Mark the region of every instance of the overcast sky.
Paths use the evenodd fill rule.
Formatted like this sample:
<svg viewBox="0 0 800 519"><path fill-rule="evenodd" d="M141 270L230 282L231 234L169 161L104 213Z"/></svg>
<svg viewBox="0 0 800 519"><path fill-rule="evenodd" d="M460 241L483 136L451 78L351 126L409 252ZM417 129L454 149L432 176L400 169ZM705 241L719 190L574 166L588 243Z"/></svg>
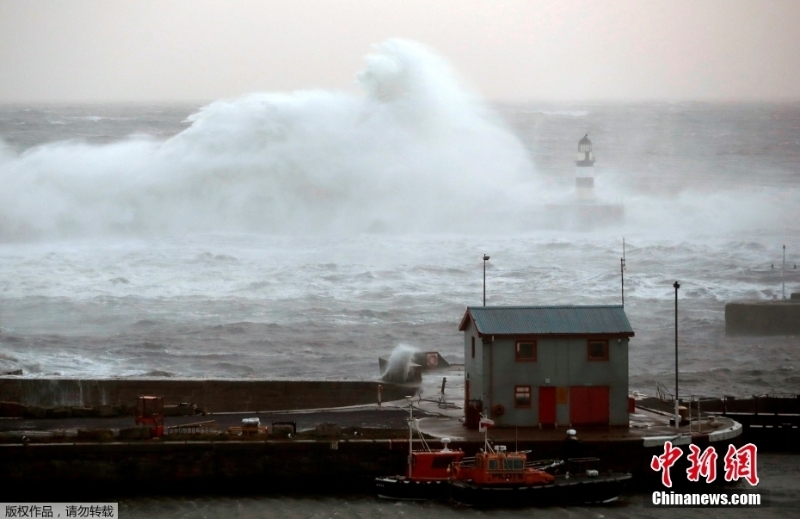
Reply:
<svg viewBox="0 0 800 519"><path fill-rule="evenodd" d="M412 39L425 44L450 61L467 84L488 99L499 101L542 100L755 100L800 99L800 0L621 0L617 1L455 0L264 0L184 1L140 0L58 1L0 0L0 102L121 101L205 101L257 91L284 91L315 88L356 90L355 76L373 45L394 37Z"/></svg>

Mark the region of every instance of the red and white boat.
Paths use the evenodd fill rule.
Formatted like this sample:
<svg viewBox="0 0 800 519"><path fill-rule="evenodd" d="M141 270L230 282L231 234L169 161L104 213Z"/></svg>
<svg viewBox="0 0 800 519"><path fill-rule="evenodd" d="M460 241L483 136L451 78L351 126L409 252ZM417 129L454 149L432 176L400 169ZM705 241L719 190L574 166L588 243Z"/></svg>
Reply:
<svg viewBox="0 0 800 519"><path fill-rule="evenodd" d="M460 450L450 450L447 446L450 441L447 437L440 440L443 445L441 449L436 450L429 447L419 430L417 421L413 417L413 404L409 410L409 453L407 459L406 474L381 477L376 478L375 483L378 496L386 499L409 500L443 500L449 498L450 466L464 460L464 453ZM418 434L423 446L423 450L414 450L412 446L414 429Z"/></svg>
<svg viewBox="0 0 800 519"><path fill-rule="evenodd" d="M462 504L480 506L535 506L555 504L572 504L605 503L616 500L631 475L626 473L601 473L598 469L599 460L595 458L577 458L552 462L528 462L526 452L507 452L504 446L491 447L485 438L485 448L472 459L455 462L451 470L450 496L453 501ZM480 426L493 425L491 420L483 419Z"/></svg>

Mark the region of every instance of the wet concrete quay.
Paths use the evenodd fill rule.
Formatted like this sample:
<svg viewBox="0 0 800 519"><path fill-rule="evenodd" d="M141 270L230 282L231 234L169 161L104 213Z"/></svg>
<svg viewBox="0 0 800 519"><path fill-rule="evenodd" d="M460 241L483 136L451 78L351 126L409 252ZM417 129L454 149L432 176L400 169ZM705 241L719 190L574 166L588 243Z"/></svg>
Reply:
<svg viewBox="0 0 800 519"><path fill-rule="evenodd" d="M407 417L410 404L420 429L434 449L439 446L437 438L450 437L450 446L472 454L484 446L484 434L463 426L463 373L456 367L448 371L425 374L421 387L394 388L405 398L333 409L220 411L197 415L164 417L165 437L161 439L124 439L121 433L134 427L133 416L89 418L39 419L18 417L0 419L0 465L7 467L0 475L0 484L35 489L55 484L66 492L107 492L174 492L286 491L326 492L336 489L370 491L374 476L403 473L408 449ZM638 408L630 416L630 427L578 428L584 455L600 457L604 469L632 472L637 485L657 484L657 474L648 468L651 457L662 453L665 440L685 449L691 442L702 448L714 444L718 451L742 442L740 424L723 417L705 418L677 428L669 424L671 415L655 410ZM529 459L553 459L561 456L567 426L551 429L529 427L489 429L488 439L492 444L530 451ZM271 431L266 435L244 437L228 434L228 429L242 424L242 418L255 418ZM295 422L296 435L276 434L274 422ZM176 426L214 422L193 435ZM414 440L414 448L423 448L420 440ZM86 431L106 431L94 436ZM447 379L442 393L442 378Z"/></svg>

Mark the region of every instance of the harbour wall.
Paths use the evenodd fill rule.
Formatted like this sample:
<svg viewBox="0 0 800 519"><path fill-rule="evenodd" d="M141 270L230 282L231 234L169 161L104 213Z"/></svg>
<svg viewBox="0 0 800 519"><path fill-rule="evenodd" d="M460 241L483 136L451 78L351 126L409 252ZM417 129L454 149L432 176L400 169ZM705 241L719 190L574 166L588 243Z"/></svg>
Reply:
<svg viewBox="0 0 800 519"><path fill-rule="evenodd" d="M404 473L408 448L408 440L269 440L264 441L164 441L0 444L0 488L14 488L24 490L20 496L33 499L75 499L131 494L144 495L177 492L227 493L252 492L263 494L273 492L323 493L330 492L372 492L375 477ZM660 448L646 448L642 440L590 442L586 446L586 454L600 456L604 470L633 471L641 484L658 483L657 476L647 468L652 455L661 453ZM550 459L559 457L562 441L519 441L518 449L530 450L529 459ZM454 441L449 445L472 455L484 445L482 441ZM415 441L414 449L423 447Z"/></svg>
<svg viewBox="0 0 800 519"><path fill-rule="evenodd" d="M800 453L800 395L787 395L779 396L763 395L743 398L728 396L721 398L707 398L689 401L682 400L681 405L687 406L693 419L700 420L700 416L723 416L742 425L742 441L746 443L755 443L761 451L779 451ZM672 400L662 400L658 398L650 397L636 401L638 406L668 414L673 412L674 404Z"/></svg>
<svg viewBox="0 0 800 519"><path fill-rule="evenodd" d="M416 393L417 387L412 385L386 383L375 381L311 381L224 379L209 380L203 379L91 379L61 378L41 379L6 377L0 379L0 400L31 406L54 407L76 407L133 406L140 395L163 396L165 404L192 403L205 412L243 412L341 407L377 403L379 386L381 386L383 401L399 400Z"/></svg>
<svg viewBox="0 0 800 519"><path fill-rule="evenodd" d="M728 302L725 306L725 326L726 334L731 336L736 335L764 336L777 335L800 335L800 297L796 294L792 294L792 299L773 301L748 301Z"/></svg>

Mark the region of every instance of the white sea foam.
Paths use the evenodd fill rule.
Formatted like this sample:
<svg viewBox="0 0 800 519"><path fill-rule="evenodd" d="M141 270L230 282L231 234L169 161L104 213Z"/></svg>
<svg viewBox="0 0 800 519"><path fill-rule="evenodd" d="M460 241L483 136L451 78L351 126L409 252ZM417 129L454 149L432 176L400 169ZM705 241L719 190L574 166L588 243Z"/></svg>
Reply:
<svg viewBox="0 0 800 519"><path fill-rule="evenodd" d="M68 140L36 146L19 154L0 144L0 241L109 236L160 236L190 232L245 232L297 234L349 234L361 232L522 231L541 227L541 211L547 203L575 201L572 181L549 185L535 169L524 144L477 95L464 88L446 62L425 47L409 41L390 40L376 47L358 76L363 95L321 90L286 93L257 93L211 103L189 117L190 127L165 141L140 135L103 145ZM743 229L794 229L800 218L800 188L728 184L720 189L698 184L687 171L665 171L657 181L661 188L649 193L630 181L640 172L604 168L597 173L597 201L626 204L625 232L648 231L664 236L683 234L688 229L705 233ZM595 116L594 112L577 109L535 111L578 121ZM657 141L657 162L670 150ZM98 124L118 116L90 114ZM701 158L716 167L723 167L715 155ZM737 148L714 141L722 154ZM696 142L683 143L689 153L696 153ZM576 134L584 133L584 122L575 123ZM665 193L661 184L674 185L674 190ZM611 167L609 159L602 159L603 168ZM753 145L736 141L736 147Z"/></svg>
<svg viewBox="0 0 800 519"><path fill-rule="evenodd" d="M531 177L532 167L523 146L480 99L463 88L444 61L419 44L392 39L377 47L358 77L365 94L360 96L324 91L249 94L239 98L214 102L190 117L191 127L165 142L140 138L104 145L64 142L42 145L15 156L6 151L0 159L0 239L158 233L221 230L284 232L464 228L485 198L508 199L507 191L525 176Z"/></svg>

